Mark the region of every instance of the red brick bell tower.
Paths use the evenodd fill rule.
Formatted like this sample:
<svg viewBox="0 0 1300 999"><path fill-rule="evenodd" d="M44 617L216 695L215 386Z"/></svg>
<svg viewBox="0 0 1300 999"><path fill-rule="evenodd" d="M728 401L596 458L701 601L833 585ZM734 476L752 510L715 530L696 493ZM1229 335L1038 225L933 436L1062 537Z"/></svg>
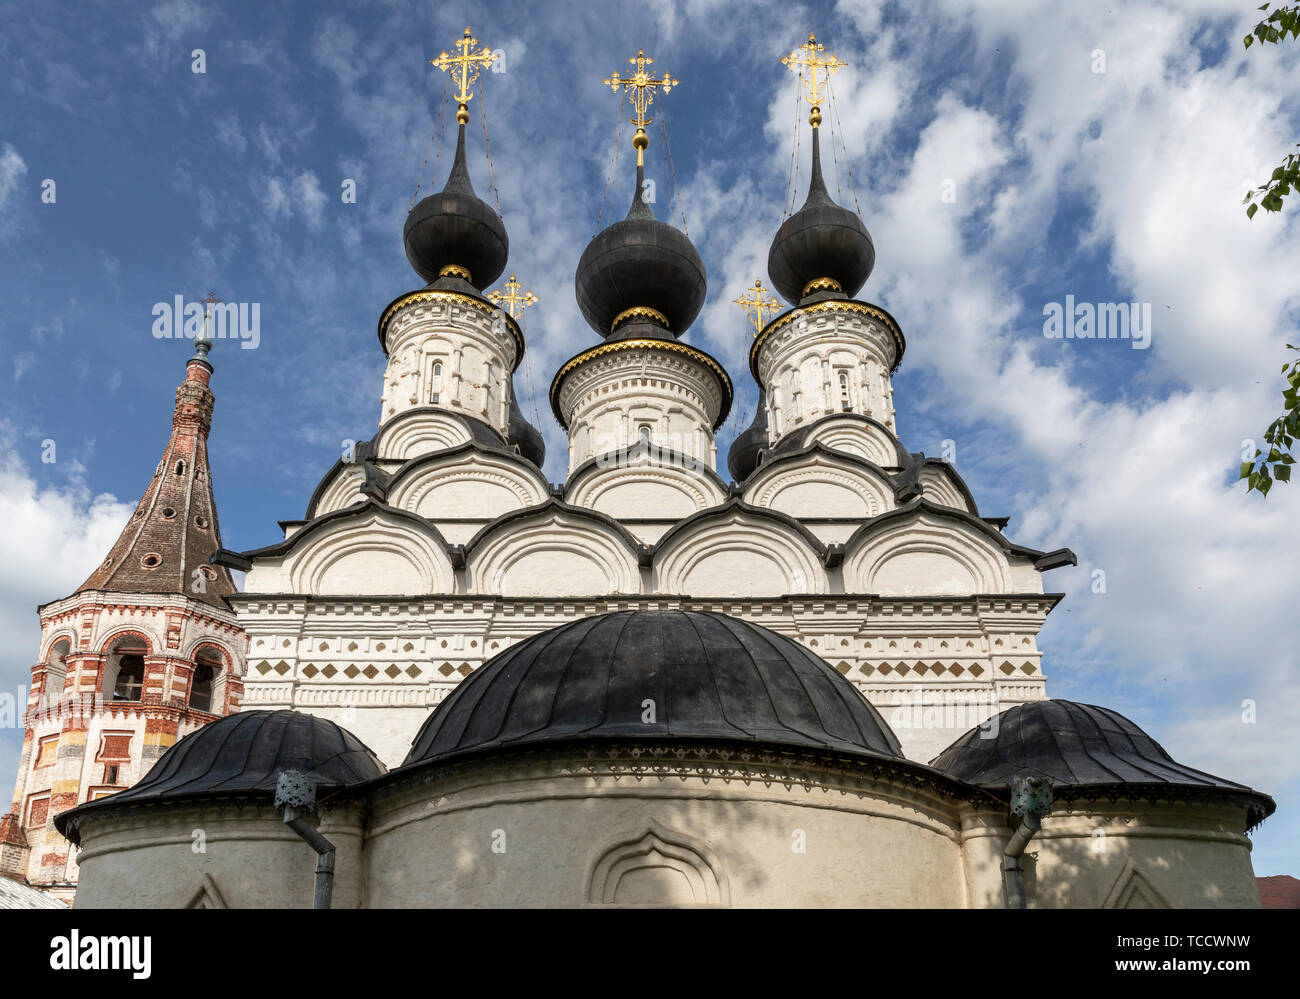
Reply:
<svg viewBox="0 0 1300 999"><path fill-rule="evenodd" d="M236 589L227 569L208 562L221 543L207 453L207 440L214 407L207 339L199 339L176 397L170 440L138 505L107 557L73 595L38 607L42 629L39 659L33 667L23 747L11 810L0 819L0 875L27 881L70 901L78 875L69 844L52 826L53 816L78 804L131 786L182 736L240 707L248 639L223 598Z"/></svg>

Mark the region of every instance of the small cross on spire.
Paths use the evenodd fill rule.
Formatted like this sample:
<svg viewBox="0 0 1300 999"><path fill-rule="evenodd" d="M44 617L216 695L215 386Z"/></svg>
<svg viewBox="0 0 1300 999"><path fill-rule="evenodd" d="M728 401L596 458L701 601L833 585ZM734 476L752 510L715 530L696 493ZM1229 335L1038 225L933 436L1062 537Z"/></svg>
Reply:
<svg viewBox="0 0 1300 999"><path fill-rule="evenodd" d="M487 47L476 52L473 50L479 41L472 36L471 28L467 26L463 35L455 44L457 54L449 55L444 49L436 59L429 61L433 66L450 74L458 90L454 96L458 103L457 120L462 125L467 123L469 119L467 103L475 95L469 88L478 80L480 69L491 65L495 58L495 52Z"/></svg>
<svg viewBox="0 0 1300 999"><path fill-rule="evenodd" d="M616 71L602 82L616 92L621 86L631 93L635 114L629 121L638 127L632 142L637 151L638 166L643 166L643 154L648 145L648 137L644 128L652 120L647 114L647 109L652 104L654 88L661 88L665 95L673 88L681 83L666 73L657 79L645 70L654 60L644 56L644 50L639 50L636 57L627 60L636 67L636 72L629 77L623 77Z"/></svg>
<svg viewBox="0 0 1300 999"><path fill-rule="evenodd" d="M764 288L760 279L756 279L755 284L733 302L744 310L749 320L755 329L755 337L763 328L770 317L780 311L782 304Z"/></svg>
<svg viewBox="0 0 1300 999"><path fill-rule="evenodd" d="M810 122L815 129L821 122L820 105L822 96L821 89L831 75L848 64L829 53L823 58L818 58L818 54L826 51L823 44L816 42L815 35L810 33L808 42L792 51L789 55L780 59L781 63L797 74L807 89L806 99L812 107L810 113ZM818 71L824 71L824 75L819 80Z"/></svg>
<svg viewBox="0 0 1300 999"><path fill-rule="evenodd" d="M541 301L534 293L524 288L517 280L516 276L512 273L509 280L500 288L488 294L487 298L506 310L512 318L517 319L527 308Z"/></svg>

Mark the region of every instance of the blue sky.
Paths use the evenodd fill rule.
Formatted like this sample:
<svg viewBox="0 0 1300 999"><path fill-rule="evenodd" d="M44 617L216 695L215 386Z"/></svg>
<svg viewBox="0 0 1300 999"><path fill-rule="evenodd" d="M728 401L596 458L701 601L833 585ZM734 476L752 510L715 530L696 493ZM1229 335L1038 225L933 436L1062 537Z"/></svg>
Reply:
<svg viewBox="0 0 1300 999"><path fill-rule="evenodd" d="M895 384L899 432L909 449L938 455L947 439L984 515L1010 515L1014 541L1077 551L1081 566L1049 574L1047 587L1069 594L1041 633L1050 694L1113 706L1144 726L1181 761L1274 793L1280 810L1255 836L1257 873L1296 873L1300 823L1300 686L1295 539L1300 483L1262 500L1234 483L1243 440L1259 437L1279 406L1284 342L1297 342L1297 210L1247 223L1239 201L1297 142L1298 47L1242 50L1256 4L1224 2L1078 4L928 3L679 3L517 3L216 3L170 0L160 3L1 4L0 241L0 386L0 619L11 639L0 653L0 690L17 693L37 652L36 604L68 594L103 556L145 484L168 434L172 394L192 345L151 336L154 303L207 294L261 306L258 349L217 343L212 463L225 545L246 550L278 539L277 520L297 518L344 441L373 435L384 360L374 330L384 305L420 283L405 261L399 233L413 194L447 84L427 63L471 24L478 39L505 52L503 72L486 75L472 108L470 167L479 194L491 201L480 114L484 110L514 271L542 300L528 315L529 356L516 385L547 436L549 477L563 476L564 440L544 396L557 365L595 340L573 302L573 269L601 214L620 101L601 81L641 47L682 84L662 101L688 228L709 269L709 302L687 337L725 361L752 415L747 326L730 300L760 275L787 196L796 83L777 60L813 32L850 66L834 79L839 119L827 178L846 205L856 196L877 245L877 268L861 294L899 319L909 347ZM1078 301L1150 303L1152 343L1045 339L1042 308L1071 294ZM659 216L679 221L656 120L647 161ZM628 125L602 225L626 210L632 188ZM452 128L424 171L422 194L446 179ZM12 775L22 730L0 729L0 776ZM42 440L55 440L57 461L42 463ZM343 180L356 181L357 203L342 202ZM1242 701L1257 702L1256 721L1242 722ZM55 181L55 203L41 202L44 180ZM1106 593L1090 588L1096 569L1106 572ZM203 49L206 73L192 72L194 49Z"/></svg>

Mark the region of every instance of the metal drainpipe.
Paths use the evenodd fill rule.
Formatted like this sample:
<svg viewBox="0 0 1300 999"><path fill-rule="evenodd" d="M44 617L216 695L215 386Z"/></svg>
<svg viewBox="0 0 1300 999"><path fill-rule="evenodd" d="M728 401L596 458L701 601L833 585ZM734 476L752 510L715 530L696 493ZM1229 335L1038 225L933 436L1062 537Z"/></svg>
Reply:
<svg viewBox="0 0 1300 999"><path fill-rule="evenodd" d="M336 847L307 820L315 811L315 785L305 773L287 769L279 771L274 806L283 812L284 822L318 853L314 893L314 909L330 909L331 902Z"/></svg>
<svg viewBox="0 0 1300 999"><path fill-rule="evenodd" d="M1010 808L1011 814L1023 816L1004 851L1002 867L1007 909L1025 909L1026 905L1021 858L1030 840L1041 828L1042 817L1050 812L1052 807L1052 784L1050 779L1041 777L1017 777L1012 779Z"/></svg>

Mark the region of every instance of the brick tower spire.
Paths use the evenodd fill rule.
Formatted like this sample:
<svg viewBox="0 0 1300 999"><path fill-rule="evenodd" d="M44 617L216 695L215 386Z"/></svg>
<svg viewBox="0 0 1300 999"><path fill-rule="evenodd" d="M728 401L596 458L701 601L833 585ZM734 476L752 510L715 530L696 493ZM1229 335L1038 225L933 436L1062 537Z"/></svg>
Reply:
<svg viewBox="0 0 1300 999"><path fill-rule="evenodd" d="M66 840L53 828L52 819L67 808L125 789L143 777L164 751L187 733L238 709L242 696L248 638L223 598L237 590L227 568L208 564L221 543L206 447L214 406L206 335L198 340L177 393L169 441L147 489L106 559L72 595L39 607L42 631L39 660L32 668L23 747L12 806L0 820L0 876L25 880L69 901L75 889L77 867Z"/></svg>
<svg viewBox="0 0 1300 999"><path fill-rule="evenodd" d="M215 402L209 383L213 368L206 358L211 341L198 339L195 356L187 362L186 378L177 389L171 436L153 477L133 515L104 561L76 591L184 593L206 603L224 607L223 596L237 591L226 567L208 565L211 555L222 547L207 454L207 441Z"/></svg>

